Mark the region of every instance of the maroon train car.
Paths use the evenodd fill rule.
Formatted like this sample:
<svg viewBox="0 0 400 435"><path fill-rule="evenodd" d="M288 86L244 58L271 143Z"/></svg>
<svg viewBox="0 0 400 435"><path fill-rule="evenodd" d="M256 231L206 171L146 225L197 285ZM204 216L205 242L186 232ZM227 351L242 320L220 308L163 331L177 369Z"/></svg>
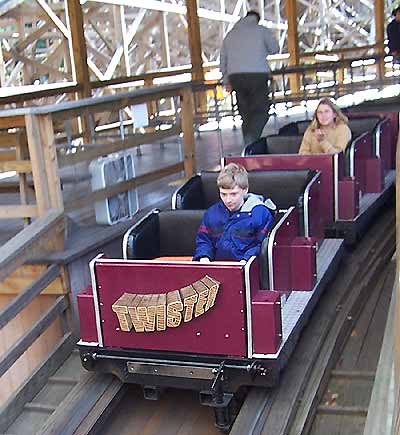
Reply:
<svg viewBox="0 0 400 435"><path fill-rule="evenodd" d="M178 210L164 211L154 210L137 223L126 233L123 243L124 259L109 259L100 254L90 264L92 283L78 297L81 338L78 344L83 366L89 370L116 374L123 382L141 384L146 398L157 398L159 391L168 387L188 388L199 391L201 403L214 407L217 426L224 430L231 424L230 405L235 394L244 386L272 386L278 384L280 372L293 352L300 333L327 283L334 274L342 252L342 240L318 240L318 253L315 239L299 235L299 223L296 209L292 206L288 210L277 213L274 224L264 241L260 256L252 258L244 264L236 261L201 263L181 258L193 253L195 233L203 216L204 210Z"/></svg>
<svg viewBox="0 0 400 435"><path fill-rule="evenodd" d="M269 170L311 169L321 171L321 188L322 194L321 211L325 224L326 234L330 237L342 237L349 244L356 242L365 231L372 219L387 200L393 197L395 177L395 154L399 124L398 113L389 112L382 116L376 113L349 113L349 123L353 138L344 153L329 155L324 154L304 155L296 155L304 131L311 121L301 121L284 126L278 135L274 135L246 148L243 156L225 158L224 165L233 162L240 163L250 171Z"/></svg>

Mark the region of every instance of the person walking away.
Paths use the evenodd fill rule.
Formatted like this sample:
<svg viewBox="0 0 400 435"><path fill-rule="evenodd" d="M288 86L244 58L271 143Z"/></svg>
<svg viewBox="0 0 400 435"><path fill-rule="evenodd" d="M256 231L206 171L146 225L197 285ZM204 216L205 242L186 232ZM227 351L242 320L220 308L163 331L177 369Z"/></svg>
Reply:
<svg viewBox="0 0 400 435"><path fill-rule="evenodd" d="M255 11L249 11L246 16L237 22L229 33L225 36L220 53L220 68L227 91L235 90L239 112L242 118L242 129L245 146L252 143L260 138L264 127L268 120L268 113L270 105L268 94L268 88L269 68L266 57L279 52L278 44L271 30L259 25L260 15Z"/></svg>
<svg viewBox="0 0 400 435"><path fill-rule="evenodd" d="M392 12L392 16L395 18L388 24L387 28L388 44L389 52L393 57L393 61L400 64L400 7L396 7Z"/></svg>

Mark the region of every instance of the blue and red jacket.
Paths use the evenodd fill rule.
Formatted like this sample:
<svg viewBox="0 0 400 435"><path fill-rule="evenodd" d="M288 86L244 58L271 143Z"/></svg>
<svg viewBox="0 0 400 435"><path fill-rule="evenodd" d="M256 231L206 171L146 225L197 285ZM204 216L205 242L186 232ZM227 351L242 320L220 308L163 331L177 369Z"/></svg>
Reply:
<svg viewBox="0 0 400 435"><path fill-rule="evenodd" d="M252 194L248 194L240 210L231 213L226 207L222 201L220 201L209 208L205 214L196 236L196 249L192 260L198 260L203 257L207 257L211 260L247 260L252 256L258 256L262 242L273 221L273 217L271 212L263 201L263 197Z"/></svg>

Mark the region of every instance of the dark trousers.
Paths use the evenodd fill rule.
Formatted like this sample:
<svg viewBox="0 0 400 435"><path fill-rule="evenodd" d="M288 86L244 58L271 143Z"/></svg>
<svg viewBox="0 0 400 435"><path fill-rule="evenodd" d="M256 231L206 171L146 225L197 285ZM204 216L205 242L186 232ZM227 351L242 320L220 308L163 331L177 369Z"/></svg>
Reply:
<svg viewBox="0 0 400 435"><path fill-rule="evenodd" d="M268 113L270 105L270 101L268 95L268 74L264 73L242 73L240 74L233 74L229 76L229 81L236 94L239 112L242 118L242 129L245 146L252 143L260 138L264 127L269 118Z"/></svg>

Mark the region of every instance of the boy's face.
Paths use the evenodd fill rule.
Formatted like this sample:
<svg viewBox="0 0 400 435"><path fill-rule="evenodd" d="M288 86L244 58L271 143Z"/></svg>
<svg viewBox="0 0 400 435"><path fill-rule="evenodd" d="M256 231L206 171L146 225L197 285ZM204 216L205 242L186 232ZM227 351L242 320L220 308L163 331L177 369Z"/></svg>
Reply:
<svg viewBox="0 0 400 435"><path fill-rule="evenodd" d="M244 202L244 196L248 193L248 189L243 189L238 186L233 187L235 188L229 189L219 188L220 197L224 204L228 209L230 211L236 211L240 209Z"/></svg>

